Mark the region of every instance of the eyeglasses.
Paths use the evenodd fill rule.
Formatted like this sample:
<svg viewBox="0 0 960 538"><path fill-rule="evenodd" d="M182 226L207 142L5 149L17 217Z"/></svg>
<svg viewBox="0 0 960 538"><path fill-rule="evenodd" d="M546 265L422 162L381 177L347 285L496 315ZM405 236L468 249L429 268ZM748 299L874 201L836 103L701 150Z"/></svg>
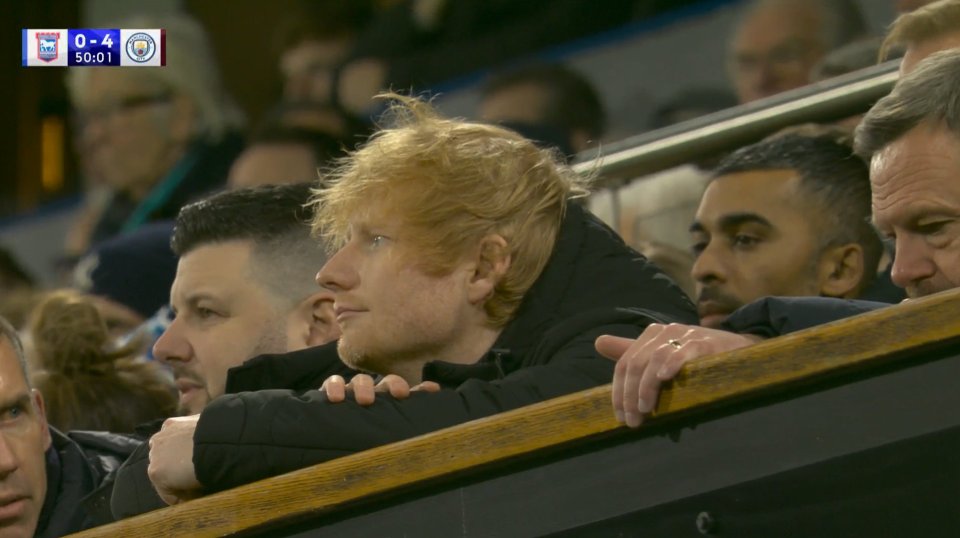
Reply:
<svg viewBox="0 0 960 538"><path fill-rule="evenodd" d="M110 103L86 110L74 112L72 119L75 125L81 128L88 125L92 122L104 122L109 121L117 117L126 112L139 108L159 104L164 104L169 103L172 99L172 95L168 92L150 95L129 96Z"/></svg>

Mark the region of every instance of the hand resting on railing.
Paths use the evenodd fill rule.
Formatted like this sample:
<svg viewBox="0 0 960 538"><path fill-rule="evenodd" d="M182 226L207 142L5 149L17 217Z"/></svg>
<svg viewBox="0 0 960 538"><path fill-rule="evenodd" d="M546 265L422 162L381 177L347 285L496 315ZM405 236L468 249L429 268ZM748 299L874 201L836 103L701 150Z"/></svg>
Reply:
<svg viewBox="0 0 960 538"><path fill-rule="evenodd" d="M356 374L348 384L343 377L338 375L331 376L324 381L320 390L326 392L328 401L332 403L345 402L347 394L353 394L356 403L365 406L373 404L377 393L386 393L395 398L402 399L408 397L410 393L415 391L436 392L440 390L440 385L431 381L426 381L411 387L406 380L397 375L391 374L384 376L376 385L372 376L365 374Z"/></svg>

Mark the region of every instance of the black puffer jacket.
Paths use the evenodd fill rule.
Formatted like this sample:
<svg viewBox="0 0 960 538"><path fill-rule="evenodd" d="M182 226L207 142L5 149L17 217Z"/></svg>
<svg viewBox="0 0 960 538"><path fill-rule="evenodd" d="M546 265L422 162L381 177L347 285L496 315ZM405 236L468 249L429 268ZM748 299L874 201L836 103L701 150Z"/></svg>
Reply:
<svg viewBox="0 0 960 538"><path fill-rule="evenodd" d="M748 304L735 311L723 322L723 329L733 332L753 334L767 338L771 338L854 316L885 307L890 307L890 303L821 297L767 297Z"/></svg>
<svg viewBox="0 0 960 538"><path fill-rule="evenodd" d="M593 341L603 333L635 337L652 321L690 323L697 321L693 306L680 289L661 272L625 244L611 230L579 206L570 205L559 239L547 266L525 298L513 321L509 322L490 351L475 364L460 365L438 361L426 364L423 378L438 381L447 389L433 394L416 393L402 402L381 396L373 406L362 408L351 402L330 405L319 390L261 390L257 389L304 389L305 380L318 388L323 379L295 371L285 380L282 355L265 361L278 363L275 377L267 384L262 361L255 376L245 376L243 367L230 372L228 390L255 390L218 397L202 412L195 435L194 462L198 478L208 491L216 491L319 463L327 460L610 382L614 363L596 354ZM326 375L337 354L334 345L309 349L317 369Z"/></svg>
<svg viewBox="0 0 960 538"><path fill-rule="evenodd" d="M41 538L58 537L110 522L105 497L98 495L100 487L132 452L139 443L137 439L122 435L97 432L72 432L67 436L51 427L52 446L46 453L47 493L40 515L35 536Z"/></svg>

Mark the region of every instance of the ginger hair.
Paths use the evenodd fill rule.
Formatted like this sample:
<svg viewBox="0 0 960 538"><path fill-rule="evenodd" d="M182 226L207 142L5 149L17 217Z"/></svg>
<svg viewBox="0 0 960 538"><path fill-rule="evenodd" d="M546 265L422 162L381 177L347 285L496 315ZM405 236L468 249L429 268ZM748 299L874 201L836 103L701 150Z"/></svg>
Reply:
<svg viewBox="0 0 960 538"><path fill-rule="evenodd" d="M315 216L312 224L314 233L322 236L333 250L342 246L348 238L351 221L377 203L395 217L407 232L419 264L431 274L447 274L455 264L475 250L486 235L498 234L506 240L511 263L484 306L489 325L500 328L510 320L524 296L542 272L552 252L569 199L586 195L588 180L564 165L558 155L505 128L441 117L426 101L390 93L377 96L390 101L390 127L377 131L364 146L348 155L323 179L323 186L314 191Z"/></svg>

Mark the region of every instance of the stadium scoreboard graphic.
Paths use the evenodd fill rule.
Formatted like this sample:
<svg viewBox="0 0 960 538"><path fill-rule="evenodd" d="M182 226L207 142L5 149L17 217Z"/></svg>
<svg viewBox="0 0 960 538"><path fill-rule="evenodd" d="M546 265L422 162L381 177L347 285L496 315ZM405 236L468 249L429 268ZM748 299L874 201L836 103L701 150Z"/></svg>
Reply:
<svg viewBox="0 0 960 538"><path fill-rule="evenodd" d="M22 29L22 66L56 66L63 67L86 66L157 67L165 65L165 31L161 29Z"/></svg>

